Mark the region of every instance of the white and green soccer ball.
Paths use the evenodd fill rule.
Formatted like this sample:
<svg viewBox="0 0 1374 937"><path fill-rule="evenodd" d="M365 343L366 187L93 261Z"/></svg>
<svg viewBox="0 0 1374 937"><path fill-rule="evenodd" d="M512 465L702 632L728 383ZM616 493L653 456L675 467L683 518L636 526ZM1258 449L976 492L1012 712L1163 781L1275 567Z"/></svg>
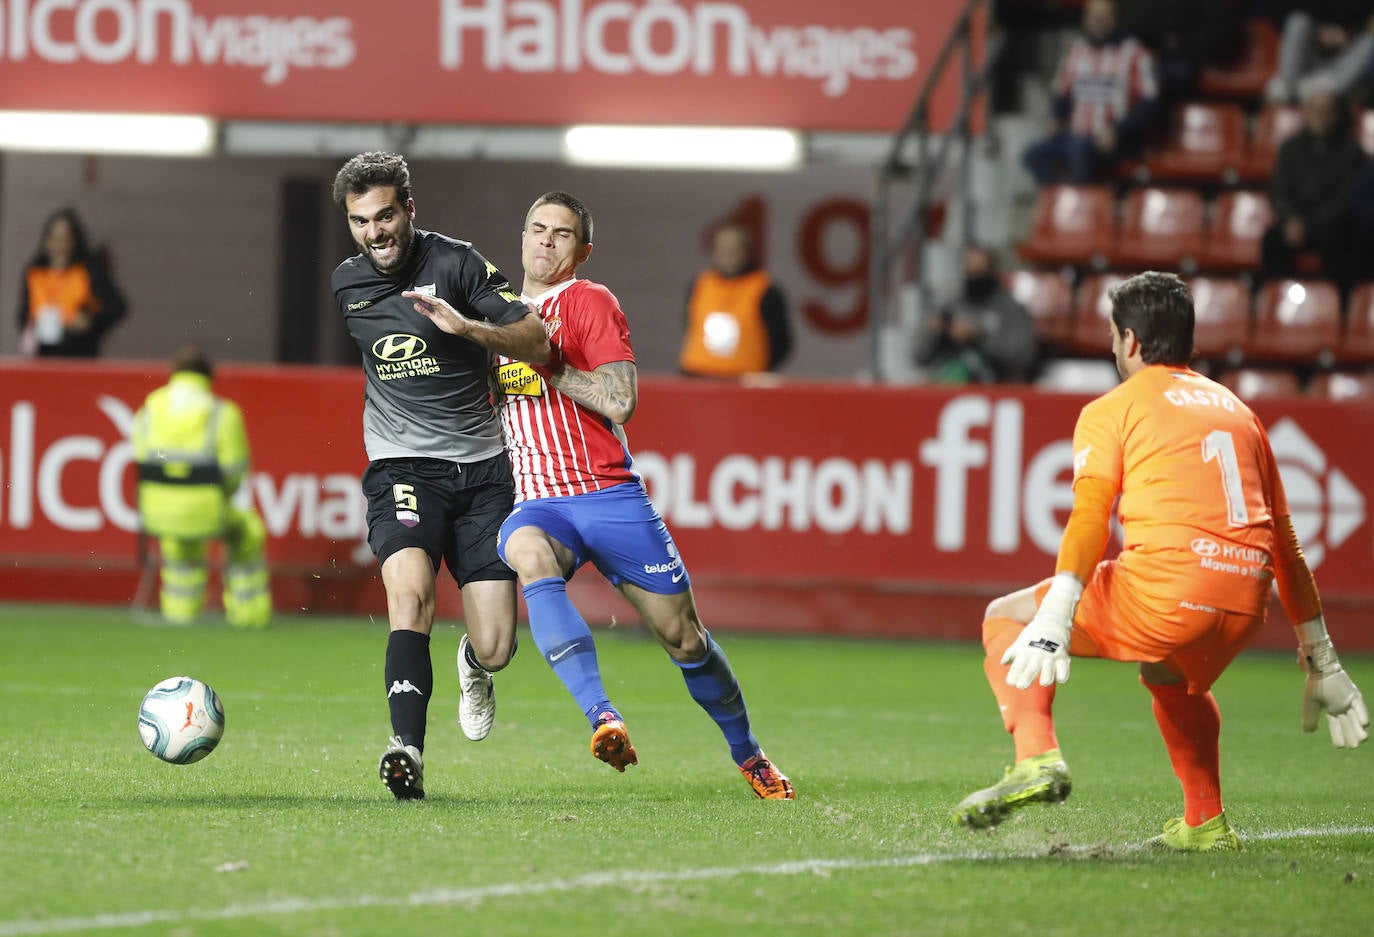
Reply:
<svg viewBox="0 0 1374 937"><path fill-rule="evenodd" d="M185 675L162 680L145 695L139 710L138 727L144 746L157 758L173 764L187 764L201 760L213 751L222 737L225 726L224 709L215 691L202 681Z"/></svg>

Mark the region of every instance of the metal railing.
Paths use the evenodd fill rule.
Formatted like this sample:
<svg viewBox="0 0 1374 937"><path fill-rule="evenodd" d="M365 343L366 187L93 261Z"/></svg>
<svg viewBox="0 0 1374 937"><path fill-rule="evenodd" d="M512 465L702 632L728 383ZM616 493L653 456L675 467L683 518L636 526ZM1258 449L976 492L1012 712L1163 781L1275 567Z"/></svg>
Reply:
<svg viewBox="0 0 1374 937"><path fill-rule="evenodd" d="M973 224L973 208L969 194L972 130L971 117L1002 47L1002 37L990 31L987 0L968 0L937 55L904 126L894 135L888 155L878 170L870 213L869 307L871 372L877 381L885 379L882 346L896 265L914 249L919 267L928 232L928 216L935 203L935 187L951 159L959 159L957 192L945 194L946 201L956 196L962 215L959 229L966 244ZM939 84L951 66L959 69L959 100L947 129L932 145L931 106ZM896 183L911 180L912 191L904 209L892 210ZM922 269L916 283L922 310L932 301L928 279ZM974 61L981 45L981 62Z"/></svg>

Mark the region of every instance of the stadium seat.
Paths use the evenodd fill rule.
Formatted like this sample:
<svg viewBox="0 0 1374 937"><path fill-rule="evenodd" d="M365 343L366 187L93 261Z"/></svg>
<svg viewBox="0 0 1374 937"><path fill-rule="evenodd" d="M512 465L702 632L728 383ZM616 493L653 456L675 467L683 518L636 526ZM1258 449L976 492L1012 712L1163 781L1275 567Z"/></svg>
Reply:
<svg viewBox="0 0 1374 937"><path fill-rule="evenodd" d="M1175 109L1171 115L1165 143L1161 149L1148 156L1144 163L1145 173L1149 179L1233 183L1246 163L1246 132L1245 115L1237 104L1192 102Z"/></svg>
<svg viewBox="0 0 1374 937"><path fill-rule="evenodd" d="M1108 353L1111 346L1109 326L1112 307L1109 290L1126 278L1119 274L1100 274L1086 277L1078 288L1074 320L1074 331L1070 344L1075 351L1090 355Z"/></svg>
<svg viewBox="0 0 1374 937"><path fill-rule="evenodd" d="M1065 358L1052 360L1046 363L1034 385L1040 390L1067 393L1098 395L1112 389L1119 383L1120 379L1113 361L1102 359L1080 359Z"/></svg>
<svg viewBox="0 0 1374 937"><path fill-rule="evenodd" d="M1337 402L1354 401L1363 401L1374 402L1374 372L1322 372L1314 377L1308 391L1308 396Z"/></svg>
<svg viewBox="0 0 1374 937"><path fill-rule="evenodd" d="M1200 75L1197 85L1198 93L1210 97L1253 99L1261 95L1269 78L1274 74L1277 66L1279 38L1276 27L1267 19L1253 18L1244 22L1244 35L1242 51L1237 61L1225 66L1205 66Z"/></svg>
<svg viewBox="0 0 1374 937"><path fill-rule="evenodd" d="M1194 350L1198 357L1238 363L1249 340L1251 327L1251 302L1248 287L1239 279L1199 277L1190 281L1190 288L1194 299L1195 317Z"/></svg>
<svg viewBox="0 0 1374 937"><path fill-rule="evenodd" d="M1339 346L1341 324L1341 308L1339 295L1334 285L1323 281L1301 280L1279 280L1265 283L1258 294L1255 311L1255 328L1247 351L1250 356L1299 363L1325 362Z"/></svg>
<svg viewBox="0 0 1374 937"><path fill-rule="evenodd" d="M1017 247L1020 255L1029 261L1048 264L1101 266L1104 262L1105 252L1111 245L1115 229L1115 208L1111 190L1105 187L1089 186L1053 185L1045 187L1038 193L1033 210L1029 237Z"/></svg>
<svg viewBox="0 0 1374 937"><path fill-rule="evenodd" d="M1344 361L1374 362L1374 283L1364 283L1354 289L1348 301L1345 315L1346 331L1339 352L1339 358Z"/></svg>
<svg viewBox="0 0 1374 937"><path fill-rule="evenodd" d="M1035 323L1036 331L1042 341L1061 345L1072 337L1073 307L1070 285L1058 272L1023 270L1010 271L1004 278L1006 288L1030 313Z"/></svg>
<svg viewBox="0 0 1374 937"><path fill-rule="evenodd" d="M1199 268L1205 270L1252 272L1258 267L1260 256L1260 243L1264 232L1272 222L1273 215L1267 194L1261 191L1240 190L1220 193L1213 204L1211 220L1198 259Z"/></svg>
<svg viewBox="0 0 1374 937"><path fill-rule="evenodd" d="M1120 232L1108 255L1112 265L1167 270L1192 270L1201 251L1203 239L1204 206L1201 195L1193 189L1170 189L1150 187L1130 191L1123 203Z"/></svg>
<svg viewBox="0 0 1374 937"><path fill-rule="evenodd" d="M1282 142L1299 130L1303 122L1301 109L1295 106L1270 105L1259 111L1250 138L1248 153L1242 169L1241 176L1249 182L1267 183L1271 177L1278 149Z"/></svg>
<svg viewBox="0 0 1374 937"><path fill-rule="evenodd" d="M1218 381L1232 390L1243 400L1247 401L1259 398L1301 396L1301 390L1296 374L1292 370L1280 368L1263 369L1255 368L1236 368L1224 372L1219 376Z"/></svg>

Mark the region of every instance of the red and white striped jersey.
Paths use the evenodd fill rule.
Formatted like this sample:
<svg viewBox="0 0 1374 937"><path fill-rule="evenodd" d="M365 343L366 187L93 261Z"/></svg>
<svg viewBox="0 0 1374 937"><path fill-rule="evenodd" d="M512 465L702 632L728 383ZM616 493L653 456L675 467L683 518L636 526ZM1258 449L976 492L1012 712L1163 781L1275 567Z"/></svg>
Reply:
<svg viewBox="0 0 1374 937"><path fill-rule="evenodd" d="M1090 134L1102 127L1112 127L1123 118L1136 102L1158 98L1159 90L1152 53L1134 38L1093 44L1081 38L1073 42L1061 63L1055 79L1053 92L1056 97L1069 96L1073 102L1068 124L1071 133Z"/></svg>
<svg viewBox="0 0 1374 937"><path fill-rule="evenodd" d="M547 370L498 355L497 380L504 394L500 413L514 476L516 501L583 494L639 479L631 468L631 455L608 419L559 392L545 378ZM613 294L601 284L574 278L536 297L521 297L538 308L552 347L553 360L588 373L609 362L635 361L626 318Z"/></svg>

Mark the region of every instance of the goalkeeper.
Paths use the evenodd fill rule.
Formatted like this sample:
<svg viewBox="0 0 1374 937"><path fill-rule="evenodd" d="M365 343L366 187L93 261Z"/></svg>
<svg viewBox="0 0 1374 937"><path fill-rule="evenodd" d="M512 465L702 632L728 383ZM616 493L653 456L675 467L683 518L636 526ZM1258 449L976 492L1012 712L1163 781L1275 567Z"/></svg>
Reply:
<svg viewBox="0 0 1374 937"><path fill-rule="evenodd" d="M1111 338L1122 384L1083 407L1074 432L1074 499L1052 579L992 601L983 624L986 674L1015 745L1015 763L1001 782L972 794L956 807L955 820L973 828L992 826L1023 805L1063 801L1072 784L1056 738L1051 710L1056 684L1068 680L1071 655L1136 662L1184 798L1184 816L1172 819L1148 845L1183 851L1239 850L1240 843L1223 810L1219 774L1220 711L1209 687L1264 624L1273 582L1296 630L1302 668L1307 672L1301 726L1311 733L1325 711L1333 745L1352 749L1367 737L1368 713L1358 689L1342 669L1324 624L1318 592L1292 527L1282 484L1263 424L1230 390L1190 370L1195 308L1186 284L1172 275L1147 271L1112 289ZM1117 496L1125 540L1119 557L1099 562L1108 543L1111 510Z"/></svg>
<svg viewBox="0 0 1374 937"><path fill-rule="evenodd" d="M223 604L227 620L233 626L259 628L268 625L272 608L268 574L264 561L266 531L262 519L252 507L235 505L232 500L248 470L249 448L240 407L211 393L212 363L198 348L185 347L172 358L170 382L151 393L133 420L132 442L139 473L138 498L140 522L145 533L159 538L161 565L160 605L163 617L172 624L190 624L202 611L208 579L207 556L210 540L223 539L225 549Z"/></svg>

